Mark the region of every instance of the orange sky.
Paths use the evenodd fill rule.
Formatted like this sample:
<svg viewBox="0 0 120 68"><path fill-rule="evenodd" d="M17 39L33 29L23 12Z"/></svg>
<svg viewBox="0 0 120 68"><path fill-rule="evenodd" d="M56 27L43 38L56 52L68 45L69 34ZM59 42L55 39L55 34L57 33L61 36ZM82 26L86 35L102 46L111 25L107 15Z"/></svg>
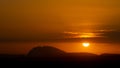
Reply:
<svg viewBox="0 0 120 68"><path fill-rule="evenodd" d="M7 0L2 0L0 3L0 16L0 38L3 39L31 39L35 38L35 39L39 37L40 39L45 33L45 35L55 33L63 33L64 31L79 32L88 30L91 31L102 29L113 29L117 30L119 29L119 25L120 19L119 20L120 12L119 14L120 9L119 0L89 0L91 1L87 0L40 0L42 1L36 0L14 0L11 1Z"/></svg>
<svg viewBox="0 0 120 68"><path fill-rule="evenodd" d="M48 42L52 41L53 42L62 41L67 42L65 41L74 42L79 41L86 40L85 38L86 36L88 41L89 40L93 42L104 42L119 43L120 37L120 12L120 1L118 0L0 0L0 42L8 42L12 41L16 42L17 41L22 42L29 41L44 41Z"/></svg>

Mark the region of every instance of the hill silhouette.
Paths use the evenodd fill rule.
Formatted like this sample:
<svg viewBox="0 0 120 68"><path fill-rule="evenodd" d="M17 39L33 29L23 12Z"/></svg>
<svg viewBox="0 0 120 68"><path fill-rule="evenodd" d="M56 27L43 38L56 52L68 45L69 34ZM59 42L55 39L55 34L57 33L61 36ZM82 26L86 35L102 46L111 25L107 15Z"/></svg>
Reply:
<svg viewBox="0 0 120 68"><path fill-rule="evenodd" d="M81 53L68 53L54 47L48 46L45 46L41 47L36 47L30 50L30 52L26 55L28 56L22 55L10 55L2 54L0 55L0 59L1 65L4 64L16 64L16 63L21 65L21 62L24 66L24 64L33 65L35 64L35 67L37 63L38 65L38 67L42 67L42 64L45 68L45 66L49 67L48 66L52 67L50 66L67 66L67 68L72 67L72 68L76 67L85 68L99 68L97 67L104 68L106 66L111 66L109 67L114 66L114 67L116 66L120 67L119 62L120 64L120 54L107 54L107 53L99 55L94 54L90 53L83 52Z"/></svg>
<svg viewBox="0 0 120 68"><path fill-rule="evenodd" d="M36 47L31 50L30 51L27 55L29 57L85 57L83 56L88 57L93 57L98 55L95 54L83 52L79 53L68 53L61 50L57 48L49 46L43 46L41 47Z"/></svg>
<svg viewBox="0 0 120 68"><path fill-rule="evenodd" d="M36 47L34 48L29 52L27 56L32 57L49 57L56 56L60 56L66 53L66 52L63 51L54 47L48 46L45 46L41 47Z"/></svg>

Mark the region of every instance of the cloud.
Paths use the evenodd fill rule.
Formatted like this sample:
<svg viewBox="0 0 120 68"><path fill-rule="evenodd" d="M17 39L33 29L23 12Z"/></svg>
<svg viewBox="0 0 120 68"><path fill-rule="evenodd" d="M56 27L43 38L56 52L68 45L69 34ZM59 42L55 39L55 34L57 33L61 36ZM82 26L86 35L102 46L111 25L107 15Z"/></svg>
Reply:
<svg viewBox="0 0 120 68"><path fill-rule="evenodd" d="M117 4L120 3L118 0L111 1L107 0L83 0L59 0L23 0L1 0L0 3L0 40L3 41L17 41L15 40L22 41L54 41L58 40L59 41L63 40L63 41L67 40L68 41L73 40L71 41L81 40L81 38L74 38L75 36L77 37L82 34L82 33L76 34L77 32L84 31L84 29L92 29L90 30L99 29L110 29L108 28L115 29L119 29L119 21L120 23L119 16L119 9L120 5ZM117 36L119 36L119 31L114 31L104 32L104 34L103 35L102 32L97 31L99 32L94 34L98 36L100 35L108 37L107 38L107 40L111 40L115 41L116 39L117 41L119 40ZM98 38L93 38L90 40L98 39L101 41L103 41L99 39L101 39L105 40L102 38L100 38L96 37ZM64 31L70 32L68 33L64 33ZM84 36L87 34L83 32ZM92 34L88 33L91 35L94 35ZM73 38L68 38L71 37Z"/></svg>

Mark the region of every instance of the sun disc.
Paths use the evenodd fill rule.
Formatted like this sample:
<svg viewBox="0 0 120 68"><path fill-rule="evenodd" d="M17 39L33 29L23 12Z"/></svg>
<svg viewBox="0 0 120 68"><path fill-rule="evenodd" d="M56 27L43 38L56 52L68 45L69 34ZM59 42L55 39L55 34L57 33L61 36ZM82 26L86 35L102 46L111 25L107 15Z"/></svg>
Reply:
<svg viewBox="0 0 120 68"><path fill-rule="evenodd" d="M85 47L89 47L90 43L85 42L87 43L83 43L81 44Z"/></svg>

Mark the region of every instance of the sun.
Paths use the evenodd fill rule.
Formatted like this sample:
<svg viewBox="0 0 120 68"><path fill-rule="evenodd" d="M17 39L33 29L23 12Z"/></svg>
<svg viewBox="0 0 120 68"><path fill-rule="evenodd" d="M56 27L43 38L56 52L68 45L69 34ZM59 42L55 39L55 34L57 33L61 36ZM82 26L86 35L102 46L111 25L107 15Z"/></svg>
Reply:
<svg viewBox="0 0 120 68"><path fill-rule="evenodd" d="M89 44L91 43L85 42L81 44L85 47L89 47L91 45Z"/></svg>

